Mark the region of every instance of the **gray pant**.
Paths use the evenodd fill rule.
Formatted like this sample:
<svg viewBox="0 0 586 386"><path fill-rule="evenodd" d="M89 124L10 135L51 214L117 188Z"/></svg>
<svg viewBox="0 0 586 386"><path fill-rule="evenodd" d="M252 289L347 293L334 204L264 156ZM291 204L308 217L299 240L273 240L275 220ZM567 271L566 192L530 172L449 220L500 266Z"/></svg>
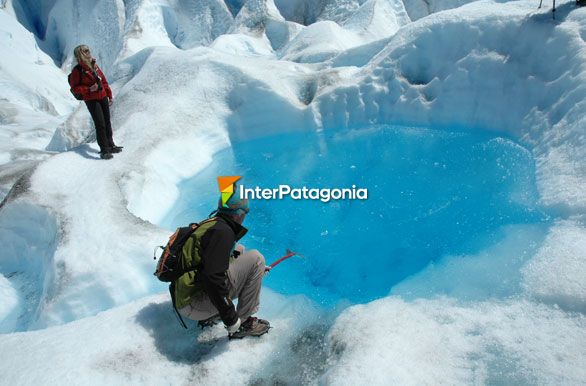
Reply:
<svg viewBox="0 0 586 386"><path fill-rule="evenodd" d="M229 265L228 273L229 283L229 294L232 299L238 299L237 309L236 311L242 322L258 311L259 305L260 290L265 269L265 257L257 250L244 251L244 247L239 244L236 248L241 253L237 259ZM217 314L217 310L210 300L206 293L204 292L194 298L190 304L179 310L182 315L194 320L205 320Z"/></svg>

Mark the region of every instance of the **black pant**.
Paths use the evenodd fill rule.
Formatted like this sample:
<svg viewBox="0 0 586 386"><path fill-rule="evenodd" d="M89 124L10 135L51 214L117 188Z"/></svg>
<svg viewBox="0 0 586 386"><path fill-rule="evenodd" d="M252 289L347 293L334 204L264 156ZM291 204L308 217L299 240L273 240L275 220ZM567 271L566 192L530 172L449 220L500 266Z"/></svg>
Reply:
<svg viewBox="0 0 586 386"><path fill-rule="evenodd" d="M106 97L101 100L93 100L85 101L87 107L90 113L94 123L96 132L96 136L98 144L102 153L109 153L111 148L115 146L113 141L108 98Z"/></svg>

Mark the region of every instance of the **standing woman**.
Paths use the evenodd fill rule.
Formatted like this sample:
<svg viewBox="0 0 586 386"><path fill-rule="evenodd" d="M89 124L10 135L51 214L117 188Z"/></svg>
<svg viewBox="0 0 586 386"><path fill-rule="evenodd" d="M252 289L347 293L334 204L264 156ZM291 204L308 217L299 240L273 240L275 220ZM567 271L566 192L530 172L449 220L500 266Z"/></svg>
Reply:
<svg viewBox="0 0 586 386"><path fill-rule="evenodd" d="M112 153L119 153L123 147L116 146L113 141L109 107L113 102L112 92L105 76L96 63L96 59L92 57L89 47L85 45L80 45L74 49L74 55L78 63L74 68L69 78L69 81L72 93L79 99L84 101L91 115L95 126L97 141L100 148L100 157L103 159L112 159Z"/></svg>

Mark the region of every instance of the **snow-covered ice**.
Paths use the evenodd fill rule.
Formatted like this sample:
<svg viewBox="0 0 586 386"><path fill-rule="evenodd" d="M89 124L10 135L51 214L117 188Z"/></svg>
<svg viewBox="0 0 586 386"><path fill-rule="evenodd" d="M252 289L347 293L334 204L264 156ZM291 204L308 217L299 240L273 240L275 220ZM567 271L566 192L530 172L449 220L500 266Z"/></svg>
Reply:
<svg viewBox="0 0 586 386"><path fill-rule="evenodd" d="M0 368L2 384L172 384L185 383L218 384L322 383L327 384L585 384L586 228L586 7L577 8L573 0L558 1L555 21L548 2L539 10L537 1L310 0L155 0L49 1L0 0L0 244ZM172 314L165 285L153 279L152 249L170 235L158 225L180 196L179 183L207 167L215 153L237 142L283 132L351 129L375 124L392 124L495 132L519 142L533 153L540 204L556 216L547 227L510 227L499 244L472 256L445 256L393 288L390 295L366 304L344 304L325 310L302 295L286 296L264 288L260 316L270 319L275 328L261 339L228 342L220 325L204 332L182 330ZM125 150L107 162L100 160L89 114L69 93L67 81L75 45L89 44L112 85L115 98L112 113L115 139ZM530 249L520 249L518 239L534 242ZM507 266L501 276L494 266Z"/></svg>

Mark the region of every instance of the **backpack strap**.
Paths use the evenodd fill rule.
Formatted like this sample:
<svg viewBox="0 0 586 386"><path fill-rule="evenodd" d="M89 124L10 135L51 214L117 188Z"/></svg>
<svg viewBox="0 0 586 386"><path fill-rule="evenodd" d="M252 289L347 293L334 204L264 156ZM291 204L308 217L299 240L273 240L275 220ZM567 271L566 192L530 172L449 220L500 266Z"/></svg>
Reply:
<svg viewBox="0 0 586 386"><path fill-rule="evenodd" d="M171 282L169 286L169 291L171 296L173 308L178 318L182 325L185 329L188 329L180 313L179 312L176 307L175 292L175 282Z"/></svg>
<svg viewBox="0 0 586 386"><path fill-rule="evenodd" d="M198 223L191 223L190 226L192 229L188 236L186 237L184 242L188 240L195 232L198 228L207 223L217 220L217 217L212 217L214 218L209 218L205 220ZM191 272L196 270L199 269L199 266L193 266L191 267L186 269L180 274L182 275L188 272Z"/></svg>
<svg viewBox="0 0 586 386"><path fill-rule="evenodd" d="M78 86L82 84L83 69L81 65L79 64L78 64L74 67L76 67L78 72L79 72L79 81Z"/></svg>

